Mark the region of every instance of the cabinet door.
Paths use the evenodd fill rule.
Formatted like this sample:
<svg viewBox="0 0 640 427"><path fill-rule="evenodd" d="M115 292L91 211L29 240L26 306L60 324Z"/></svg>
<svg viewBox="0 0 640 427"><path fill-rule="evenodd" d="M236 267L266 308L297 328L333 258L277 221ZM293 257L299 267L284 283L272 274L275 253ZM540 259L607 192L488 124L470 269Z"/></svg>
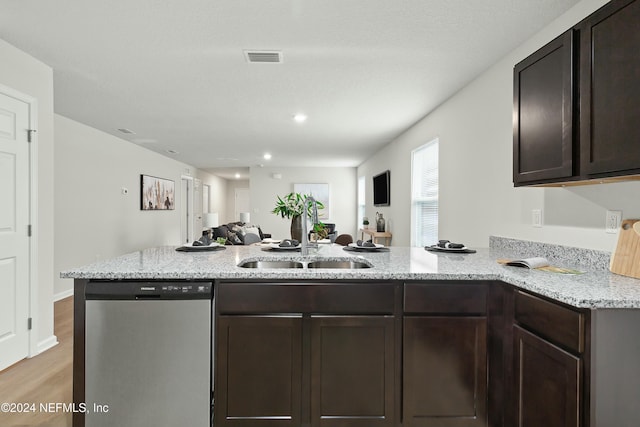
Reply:
<svg viewBox="0 0 640 427"><path fill-rule="evenodd" d="M622 174L626 171L640 172L640 150L637 145L640 140L640 126L638 122L640 114L640 32L638 27L640 20L640 1L613 1L584 20L581 26L581 56L580 107L581 159L583 172L592 175L602 174L617 175Z"/></svg>
<svg viewBox="0 0 640 427"><path fill-rule="evenodd" d="M570 30L524 60L514 67L514 111L513 134L513 179L515 185L544 180L560 180L572 177L574 173L574 145L573 116L574 101L573 62L573 30Z"/></svg>
<svg viewBox="0 0 640 427"><path fill-rule="evenodd" d="M392 316L338 316L334 317L312 316L311 323L311 425L315 427L369 427L394 425L394 398L395 392L394 369L394 320Z"/></svg>
<svg viewBox="0 0 640 427"><path fill-rule="evenodd" d="M301 422L301 395L302 317L236 316L220 316L217 320L216 382L214 414L216 427L226 426L245 427L282 427L299 426Z"/></svg>
<svg viewBox="0 0 640 427"><path fill-rule="evenodd" d="M487 426L487 329L485 317L404 317L403 364L403 426L408 427L455 427Z"/></svg>
<svg viewBox="0 0 640 427"><path fill-rule="evenodd" d="M540 338L514 325L515 357L515 392L513 398L515 399L517 427L578 427L580 423L580 412L581 386L580 376L581 364L580 359L568 353Z"/></svg>

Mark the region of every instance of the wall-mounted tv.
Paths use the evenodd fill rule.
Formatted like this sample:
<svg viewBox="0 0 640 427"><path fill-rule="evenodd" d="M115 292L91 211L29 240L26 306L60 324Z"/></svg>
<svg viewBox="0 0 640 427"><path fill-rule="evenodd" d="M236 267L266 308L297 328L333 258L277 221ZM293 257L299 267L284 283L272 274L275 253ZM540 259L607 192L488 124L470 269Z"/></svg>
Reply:
<svg viewBox="0 0 640 427"><path fill-rule="evenodd" d="M390 206L390 171L388 170L373 177L373 202L374 206Z"/></svg>

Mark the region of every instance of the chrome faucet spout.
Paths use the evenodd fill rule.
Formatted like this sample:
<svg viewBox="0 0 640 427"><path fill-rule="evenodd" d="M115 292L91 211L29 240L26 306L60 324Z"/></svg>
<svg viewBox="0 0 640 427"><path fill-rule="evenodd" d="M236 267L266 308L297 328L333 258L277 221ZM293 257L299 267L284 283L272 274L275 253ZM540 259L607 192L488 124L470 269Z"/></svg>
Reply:
<svg viewBox="0 0 640 427"><path fill-rule="evenodd" d="M311 202L311 218L312 226L318 223L318 219L317 202L312 196L307 196L305 199L304 204L302 221L302 225L301 254L306 257L309 253L309 246L307 221L308 217L308 207Z"/></svg>

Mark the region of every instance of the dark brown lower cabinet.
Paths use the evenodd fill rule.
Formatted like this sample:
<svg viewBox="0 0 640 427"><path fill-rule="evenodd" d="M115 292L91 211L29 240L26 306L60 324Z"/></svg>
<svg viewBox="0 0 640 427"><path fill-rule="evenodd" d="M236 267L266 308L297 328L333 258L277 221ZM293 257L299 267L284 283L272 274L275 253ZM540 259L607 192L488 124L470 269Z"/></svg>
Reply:
<svg viewBox="0 0 640 427"><path fill-rule="evenodd" d="M301 426L302 343L302 317L266 316L220 316L217 320L218 324L217 381L215 407L215 426L254 427L266 426L275 427Z"/></svg>
<svg viewBox="0 0 640 427"><path fill-rule="evenodd" d="M487 310L488 287L482 283L416 283L405 283L403 329L403 427L486 427L488 423L488 359Z"/></svg>
<svg viewBox="0 0 640 427"><path fill-rule="evenodd" d="M580 426L581 376L581 359L565 351L543 339L517 326L514 326L515 354L515 377L516 383L515 390L517 427L575 427Z"/></svg>
<svg viewBox="0 0 640 427"><path fill-rule="evenodd" d="M269 316L220 316L218 320L217 385L215 407L215 426L254 427L264 426L283 427L309 425L301 419L302 401L310 399L311 427L390 427L394 425L395 382L394 377L394 316ZM304 358L303 342L310 342L310 361ZM305 389L303 375L310 377L310 392ZM302 325L310 323L310 329Z"/></svg>
<svg viewBox="0 0 640 427"><path fill-rule="evenodd" d="M485 317L404 317L403 369L404 393L403 397L404 427L427 427L431 426L452 427L487 426L487 326Z"/></svg>
<svg viewBox="0 0 640 427"><path fill-rule="evenodd" d="M257 282L222 283L217 283L214 412L214 427L394 427L398 420L397 409L399 374L399 343L401 283Z"/></svg>
<svg viewBox="0 0 640 427"><path fill-rule="evenodd" d="M341 427L346 426L359 427L394 426L394 400L395 392L394 369L394 316L311 316L311 427Z"/></svg>

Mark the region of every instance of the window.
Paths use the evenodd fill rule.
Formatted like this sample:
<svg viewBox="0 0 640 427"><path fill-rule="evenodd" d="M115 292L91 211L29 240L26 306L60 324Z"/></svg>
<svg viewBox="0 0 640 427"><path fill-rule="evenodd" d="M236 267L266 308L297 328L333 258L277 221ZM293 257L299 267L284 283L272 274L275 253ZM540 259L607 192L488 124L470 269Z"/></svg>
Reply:
<svg viewBox="0 0 640 427"><path fill-rule="evenodd" d="M412 151L412 211L411 216L412 228L411 245L418 247L430 245L437 243L438 239L438 185L439 175L438 171L439 155L439 141L436 139Z"/></svg>
<svg viewBox="0 0 640 427"><path fill-rule="evenodd" d="M358 199L357 214L357 226L361 228L365 214L365 176L363 176L358 178L357 201Z"/></svg>

